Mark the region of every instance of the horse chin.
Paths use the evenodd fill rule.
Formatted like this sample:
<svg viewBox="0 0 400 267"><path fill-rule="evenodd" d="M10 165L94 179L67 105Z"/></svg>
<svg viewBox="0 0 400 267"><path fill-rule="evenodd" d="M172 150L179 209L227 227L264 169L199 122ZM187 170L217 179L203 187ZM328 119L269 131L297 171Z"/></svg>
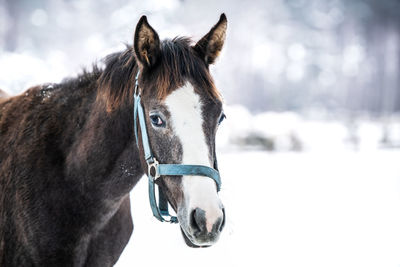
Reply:
<svg viewBox="0 0 400 267"><path fill-rule="evenodd" d="M181 228L182 235L185 242L187 246L191 247L192 248L206 248L212 246L208 244L206 245L198 245L193 243L188 237L185 232L182 228L181 226L180 230Z"/></svg>

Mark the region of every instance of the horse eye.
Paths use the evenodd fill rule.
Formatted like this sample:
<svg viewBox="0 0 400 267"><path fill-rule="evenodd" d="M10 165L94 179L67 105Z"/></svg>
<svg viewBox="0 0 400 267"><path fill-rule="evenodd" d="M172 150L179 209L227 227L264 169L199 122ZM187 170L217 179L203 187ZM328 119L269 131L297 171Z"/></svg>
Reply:
<svg viewBox="0 0 400 267"><path fill-rule="evenodd" d="M164 126L164 122L161 118L160 116L156 115L150 115L151 122L154 126L159 127L160 127Z"/></svg>
<svg viewBox="0 0 400 267"><path fill-rule="evenodd" d="M223 113L222 113L219 119L218 124L218 125L222 123L222 122L226 117L227 116Z"/></svg>

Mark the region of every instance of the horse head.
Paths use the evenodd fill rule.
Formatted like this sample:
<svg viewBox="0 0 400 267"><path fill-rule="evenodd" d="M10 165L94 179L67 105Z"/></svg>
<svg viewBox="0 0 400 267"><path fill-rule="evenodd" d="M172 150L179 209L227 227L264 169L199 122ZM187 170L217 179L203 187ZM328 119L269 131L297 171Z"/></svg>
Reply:
<svg viewBox="0 0 400 267"><path fill-rule="evenodd" d="M209 65L214 62L221 50L224 43L227 24L226 16L222 14L217 24L202 38L196 44L192 44L189 38L175 38L171 40L160 41L158 34L149 24L145 15L141 18L136 27L133 49L140 73L138 81L149 143L152 152L159 163L201 165L217 169L217 161L215 149L215 138L218 127L224 118L221 95L216 88L209 70ZM224 226L225 218L225 213L223 205L218 195L217 186L214 180L203 176L191 175L172 176L168 175L163 175L155 181L175 211L186 242L190 246L210 246L217 241ZM142 138L137 138L144 171L148 169L144 154ZM139 131L140 137L144 131Z"/></svg>

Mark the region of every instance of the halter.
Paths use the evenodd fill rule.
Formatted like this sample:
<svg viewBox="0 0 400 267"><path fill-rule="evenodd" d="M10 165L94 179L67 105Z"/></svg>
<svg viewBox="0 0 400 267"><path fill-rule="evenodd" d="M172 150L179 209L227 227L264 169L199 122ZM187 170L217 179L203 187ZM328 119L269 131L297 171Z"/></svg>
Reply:
<svg viewBox="0 0 400 267"><path fill-rule="evenodd" d="M162 176L166 175L173 176L179 176L183 175L194 176L201 176L208 177L214 180L217 187L217 191L220 191L221 183L219 173L216 169L201 165L171 164L160 164L153 155L151 150L146 127L146 124L143 107L141 104L141 95L139 89L138 80L140 72L139 70L135 79L134 108L134 128L137 146L139 147L138 138L138 134L137 117L138 117L140 126L145 160L148 167L148 172L147 172L149 188L149 196L150 204L153 214L159 221L164 222L177 223L179 219L175 216L171 216L168 211L168 201L163 192L159 188L159 203L157 204L155 193L155 181Z"/></svg>

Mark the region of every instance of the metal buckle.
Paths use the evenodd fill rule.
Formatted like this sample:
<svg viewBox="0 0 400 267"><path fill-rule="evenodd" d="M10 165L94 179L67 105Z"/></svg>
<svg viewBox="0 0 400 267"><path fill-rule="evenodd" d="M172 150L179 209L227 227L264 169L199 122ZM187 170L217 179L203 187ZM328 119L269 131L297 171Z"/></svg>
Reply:
<svg viewBox="0 0 400 267"><path fill-rule="evenodd" d="M154 181L160 177L159 171L158 169L158 165L159 165L158 161L154 158L152 163L148 163L148 173L149 177L152 177ZM153 174L154 172L154 176Z"/></svg>

